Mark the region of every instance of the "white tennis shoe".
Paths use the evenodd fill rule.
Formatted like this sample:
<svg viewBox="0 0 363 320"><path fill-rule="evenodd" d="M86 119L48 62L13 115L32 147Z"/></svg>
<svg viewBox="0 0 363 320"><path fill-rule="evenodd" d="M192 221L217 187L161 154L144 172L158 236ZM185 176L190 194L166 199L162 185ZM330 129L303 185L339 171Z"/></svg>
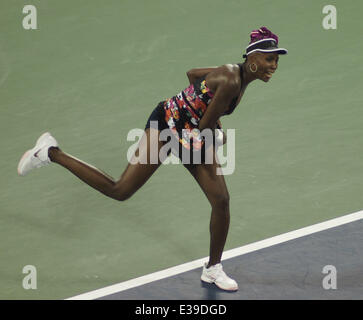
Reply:
<svg viewBox="0 0 363 320"><path fill-rule="evenodd" d="M39 137L34 148L31 149L24 153L24 154L20 160L18 166L18 173L20 176L24 176L29 173L33 169L42 167L51 163L48 155L48 151L50 147L58 147L58 144L54 137L52 137L50 133L46 132Z"/></svg>
<svg viewBox="0 0 363 320"><path fill-rule="evenodd" d="M201 280L208 283L213 283L221 289L223 290L230 291L237 291L238 289L238 285L236 281L228 277L224 271L222 266L221 263L211 266L207 269L207 262L203 267L203 271L202 273Z"/></svg>

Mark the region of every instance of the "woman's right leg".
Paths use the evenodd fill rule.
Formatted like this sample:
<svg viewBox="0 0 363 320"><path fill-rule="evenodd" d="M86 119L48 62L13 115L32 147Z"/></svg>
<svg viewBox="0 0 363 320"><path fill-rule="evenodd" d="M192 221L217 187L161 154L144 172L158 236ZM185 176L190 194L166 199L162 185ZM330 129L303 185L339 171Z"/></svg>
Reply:
<svg viewBox="0 0 363 320"><path fill-rule="evenodd" d="M157 156L163 144L158 138L158 145L155 146L150 143L150 137L152 133L159 138L159 131L152 128L148 128L141 139L138 147L134 154L133 159L137 157L140 159L147 159L145 164L139 162L135 164L129 163L120 178L120 179L116 181L110 176L98 169L72 156L65 153L57 148L49 148L49 157L51 161L57 163L67 169L76 176L90 186L107 196L120 201L128 199L148 180L161 164L159 157L157 163L152 164L150 160L150 151L152 147L157 147Z"/></svg>

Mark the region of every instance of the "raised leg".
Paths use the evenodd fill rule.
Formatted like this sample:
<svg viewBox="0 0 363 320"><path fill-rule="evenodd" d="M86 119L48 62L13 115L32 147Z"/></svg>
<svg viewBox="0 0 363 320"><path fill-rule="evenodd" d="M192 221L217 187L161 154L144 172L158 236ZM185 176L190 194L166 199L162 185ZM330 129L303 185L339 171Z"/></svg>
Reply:
<svg viewBox="0 0 363 320"><path fill-rule="evenodd" d="M131 197L151 176L161 164L160 160L155 164L151 164L150 157L150 148L157 148L157 155L164 142L158 141L158 145L151 145L150 140L151 132L155 135L159 136L159 131L155 129L149 128L145 132L134 155L134 159L136 157L147 159L145 164L139 163L133 164L129 163L118 181L116 181L111 177L105 173L91 165L68 154L57 148L49 148L49 156L52 162L57 163L67 169L72 173L91 187L116 200L123 201Z"/></svg>

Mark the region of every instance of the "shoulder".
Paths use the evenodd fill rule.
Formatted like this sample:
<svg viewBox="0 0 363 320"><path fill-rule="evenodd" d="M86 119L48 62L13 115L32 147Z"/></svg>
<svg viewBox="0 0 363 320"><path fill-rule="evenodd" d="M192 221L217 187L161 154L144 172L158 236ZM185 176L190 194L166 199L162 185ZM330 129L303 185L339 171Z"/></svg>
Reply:
<svg viewBox="0 0 363 320"><path fill-rule="evenodd" d="M208 75L206 79L209 86L212 90L214 90L221 86L231 92L238 91L240 86L240 80L239 73L239 69L238 65L230 64L226 64L219 67L214 71Z"/></svg>

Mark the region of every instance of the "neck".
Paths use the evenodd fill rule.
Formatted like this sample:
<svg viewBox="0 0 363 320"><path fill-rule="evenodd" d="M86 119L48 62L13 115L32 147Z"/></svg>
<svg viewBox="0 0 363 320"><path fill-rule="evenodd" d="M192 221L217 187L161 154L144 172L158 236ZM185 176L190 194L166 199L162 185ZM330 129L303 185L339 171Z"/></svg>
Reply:
<svg viewBox="0 0 363 320"><path fill-rule="evenodd" d="M249 83L257 79L256 75L249 70L248 70L246 62L245 61L242 65L243 71L243 85L247 86Z"/></svg>

